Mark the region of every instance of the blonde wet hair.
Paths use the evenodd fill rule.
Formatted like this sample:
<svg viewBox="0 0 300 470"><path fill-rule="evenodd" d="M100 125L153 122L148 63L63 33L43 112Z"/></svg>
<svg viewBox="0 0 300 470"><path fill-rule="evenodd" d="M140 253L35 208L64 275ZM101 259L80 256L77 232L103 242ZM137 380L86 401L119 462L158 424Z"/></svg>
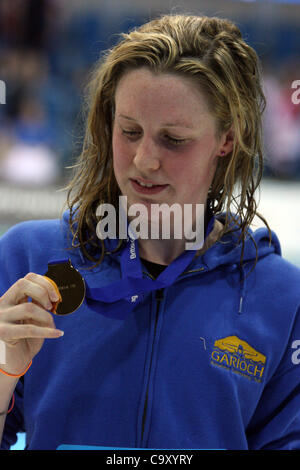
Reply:
<svg viewBox="0 0 300 470"><path fill-rule="evenodd" d="M97 238L95 228L99 220L96 215L96 210L100 203L111 203L117 209L121 193L115 178L113 169L112 138L116 87L122 75L129 70L145 66L155 73L172 73L191 78L205 96L208 106L216 121L217 137L234 128L234 149L224 157L220 158L214 178L208 194L209 205L214 214L224 213L224 228L220 236L233 229L241 229L240 240L242 244L242 260L244 244L251 223L256 215L268 226L266 221L257 211L257 205L254 194L262 178L263 168L262 116L266 103L262 87L260 61L254 49L245 42L238 27L229 20L215 17L182 15L164 15L122 35L118 44L103 54L93 69L87 89L85 134L82 151L73 169L73 177L67 187L68 191L67 203L70 210L70 224L73 247L80 247L85 257L97 264L101 263L105 252L104 242Z"/></svg>

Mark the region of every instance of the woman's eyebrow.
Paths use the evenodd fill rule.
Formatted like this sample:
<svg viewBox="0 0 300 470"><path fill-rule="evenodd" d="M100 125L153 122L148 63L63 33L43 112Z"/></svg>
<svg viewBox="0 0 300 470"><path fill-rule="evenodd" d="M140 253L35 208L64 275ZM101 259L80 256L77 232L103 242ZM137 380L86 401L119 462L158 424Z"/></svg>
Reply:
<svg viewBox="0 0 300 470"><path fill-rule="evenodd" d="M175 121L177 122L167 123L162 123L161 126L164 127L181 127L189 129L193 129L195 128L191 125L188 125L188 124L182 121ZM118 116L125 119L132 121L137 122L137 120L133 118L126 115L120 114Z"/></svg>
<svg viewBox="0 0 300 470"><path fill-rule="evenodd" d="M179 121L178 122L168 123L162 123L162 126L165 127L180 127L190 129L194 129L194 127L183 122Z"/></svg>
<svg viewBox="0 0 300 470"><path fill-rule="evenodd" d="M125 119L137 122L134 118L121 114L119 114L118 117L125 118Z"/></svg>

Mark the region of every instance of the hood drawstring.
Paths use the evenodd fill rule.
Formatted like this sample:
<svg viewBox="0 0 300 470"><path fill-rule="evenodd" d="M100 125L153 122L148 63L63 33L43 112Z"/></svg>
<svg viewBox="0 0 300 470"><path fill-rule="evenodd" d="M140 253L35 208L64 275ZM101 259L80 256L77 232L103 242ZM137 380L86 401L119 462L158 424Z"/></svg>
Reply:
<svg viewBox="0 0 300 470"><path fill-rule="evenodd" d="M239 315L243 313L243 303L245 295L246 290L246 286L245 271L244 266L239 263L235 263L227 266L227 272L233 272L237 270L238 270L239 276L239 287L238 296L239 302L237 310L237 312Z"/></svg>
<svg viewBox="0 0 300 470"><path fill-rule="evenodd" d="M238 314L242 314L243 302L245 296L246 286L246 282L244 266L239 264L238 265L240 276L240 280L239 299L239 305Z"/></svg>
<svg viewBox="0 0 300 470"><path fill-rule="evenodd" d="M81 250L82 249L77 250L79 251L80 259L81 257L82 264L85 264L85 259Z"/></svg>

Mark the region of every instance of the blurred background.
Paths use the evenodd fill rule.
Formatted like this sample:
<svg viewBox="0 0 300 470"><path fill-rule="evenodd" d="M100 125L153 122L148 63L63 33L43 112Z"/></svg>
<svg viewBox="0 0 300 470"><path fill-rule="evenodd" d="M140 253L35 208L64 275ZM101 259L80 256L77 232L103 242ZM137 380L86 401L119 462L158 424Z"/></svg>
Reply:
<svg viewBox="0 0 300 470"><path fill-rule="evenodd" d="M259 197L259 208L281 240L283 255L294 264L300 265L300 102L300 93L292 86L296 80L300 91L300 3L293 1L176 0L42 0L0 0L0 236L12 225L25 219L58 217L65 201L65 193L60 191L70 177L70 171L66 167L72 165L79 152L83 134L82 108L84 91L91 67L103 50L112 46L118 40L118 33L124 32L162 13L179 12L225 17L234 20L240 28L246 41L256 50L262 62L267 106L264 119L265 157L266 162L263 182ZM22 435L15 448L23 448ZM253 227L262 225L257 219Z"/></svg>

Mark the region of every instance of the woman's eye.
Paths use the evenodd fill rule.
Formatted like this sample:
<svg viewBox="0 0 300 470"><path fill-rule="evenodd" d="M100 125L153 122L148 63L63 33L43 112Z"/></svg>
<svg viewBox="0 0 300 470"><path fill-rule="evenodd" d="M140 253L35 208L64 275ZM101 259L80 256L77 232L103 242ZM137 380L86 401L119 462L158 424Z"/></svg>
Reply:
<svg viewBox="0 0 300 470"><path fill-rule="evenodd" d="M172 137L166 134L162 137L168 142L166 143L176 146L178 146L185 143L187 139L180 139ZM135 139L139 137L141 133L139 132L141 131L122 129L122 134L128 138L129 139Z"/></svg>
<svg viewBox="0 0 300 470"><path fill-rule="evenodd" d="M178 145L182 144L186 142L186 139L179 139L171 137L167 135L165 136L168 142L174 145Z"/></svg>
<svg viewBox="0 0 300 470"><path fill-rule="evenodd" d="M128 137L135 137L139 134L138 131L135 131L125 130L123 128L122 133L122 134Z"/></svg>

